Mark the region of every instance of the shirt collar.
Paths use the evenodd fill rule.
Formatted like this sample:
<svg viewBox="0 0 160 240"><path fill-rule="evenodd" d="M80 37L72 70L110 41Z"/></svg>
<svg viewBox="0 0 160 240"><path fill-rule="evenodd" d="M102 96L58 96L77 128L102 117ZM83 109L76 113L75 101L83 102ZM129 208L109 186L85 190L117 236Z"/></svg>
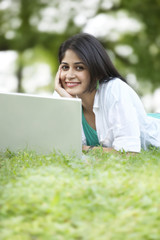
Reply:
<svg viewBox="0 0 160 240"><path fill-rule="evenodd" d="M99 95L100 97L99 92L99 88L96 92L94 100L93 109L98 109L99 107Z"/></svg>

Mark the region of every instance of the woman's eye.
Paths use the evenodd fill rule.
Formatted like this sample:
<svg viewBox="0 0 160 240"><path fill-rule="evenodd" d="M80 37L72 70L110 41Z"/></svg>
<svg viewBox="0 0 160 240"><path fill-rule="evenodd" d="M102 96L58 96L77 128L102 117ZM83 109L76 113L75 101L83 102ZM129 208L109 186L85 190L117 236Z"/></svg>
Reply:
<svg viewBox="0 0 160 240"><path fill-rule="evenodd" d="M61 67L62 69L62 70L66 71L68 68L69 67L65 65Z"/></svg>
<svg viewBox="0 0 160 240"><path fill-rule="evenodd" d="M84 67L82 66L77 66L76 69L79 70L79 71L84 69Z"/></svg>

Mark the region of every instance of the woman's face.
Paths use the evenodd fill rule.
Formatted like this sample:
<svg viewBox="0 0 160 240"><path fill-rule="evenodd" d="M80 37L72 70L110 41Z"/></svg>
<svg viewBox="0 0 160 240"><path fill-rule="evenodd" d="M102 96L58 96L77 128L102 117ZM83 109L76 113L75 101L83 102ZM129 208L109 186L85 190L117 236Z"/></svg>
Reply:
<svg viewBox="0 0 160 240"><path fill-rule="evenodd" d="M71 50L67 50L65 53L64 57L60 65L60 77L62 85L67 92L71 95L73 96L77 96L81 98L85 94L88 89L90 82L90 74L88 69L81 59L79 58L75 52Z"/></svg>

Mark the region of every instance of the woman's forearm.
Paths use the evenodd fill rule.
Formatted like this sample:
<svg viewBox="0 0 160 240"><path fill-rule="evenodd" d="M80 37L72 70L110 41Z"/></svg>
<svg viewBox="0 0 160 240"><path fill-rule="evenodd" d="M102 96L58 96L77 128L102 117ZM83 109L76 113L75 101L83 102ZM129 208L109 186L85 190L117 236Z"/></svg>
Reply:
<svg viewBox="0 0 160 240"><path fill-rule="evenodd" d="M82 148L83 151L88 152L93 149L102 149L104 153L105 152L107 152L110 153L108 152L113 153L124 153L122 152L117 151L113 148L109 148L100 146L91 146L83 145ZM135 155L139 152L126 152L127 155L132 156L130 155Z"/></svg>
<svg viewBox="0 0 160 240"><path fill-rule="evenodd" d="M94 146L90 147L92 146L83 145L82 148L83 151L87 152L91 150L92 149L103 149L104 152L117 152L115 149L111 148L104 147L100 146Z"/></svg>

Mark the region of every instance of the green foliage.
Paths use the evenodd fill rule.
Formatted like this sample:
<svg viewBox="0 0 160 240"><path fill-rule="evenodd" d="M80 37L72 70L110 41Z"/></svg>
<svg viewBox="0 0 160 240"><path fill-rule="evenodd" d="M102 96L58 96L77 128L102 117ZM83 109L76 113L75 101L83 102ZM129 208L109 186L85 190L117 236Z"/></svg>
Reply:
<svg viewBox="0 0 160 240"><path fill-rule="evenodd" d="M123 40L133 47L134 51L138 58L138 62L132 65L132 71L135 72L139 80L146 81L151 81L153 89L159 86L159 78L160 56L160 36L159 23L158 18L160 10L160 1L144 0L145 1L133 0L135 1L122 0L120 8L127 10L130 15L141 22L144 26L142 31L136 35L132 36L124 36Z"/></svg>
<svg viewBox="0 0 160 240"><path fill-rule="evenodd" d="M6 1L6 5L9 4L6 8L1 7L1 6L5 5L5 0L1 0L0 5L0 50L14 50L18 52L21 57L25 51L29 49L34 51L37 46L43 48L44 55L53 55L53 63L57 58L57 52L61 43L70 36L82 31L90 19L95 17L102 13L107 16L112 16L116 17L119 13L125 12L127 16L139 21L143 25L143 29L139 32L121 34L120 38L116 40L111 40L108 36L104 36L101 40L108 51L109 50L116 55L116 60L114 62L120 73L124 76L131 72L136 75L138 81L147 82L147 81L152 83L152 88L154 89L159 86L160 46L159 14L160 10L160 1L145 0L143 1L136 0L132 1L124 0L113 0L108 4L100 0L93 4L87 5L85 0L78 2L70 0L63 1L39 0L26 0ZM131 56L127 57L120 55L115 52L115 47L120 44L124 45L128 45L132 47L133 53L137 60L134 62L129 60ZM54 23L49 27L60 22L54 30L49 29L45 31L40 30L38 27L39 23L43 20L43 11L47 9L52 13L52 17L46 13L45 18ZM19 91L22 91L21 80L23 67L25 67L24 61L20 61L17 76L19 80ZM82 19L86 19L83 24L76 24L75 19L77 15L81 15ZM57 68L51 64L51 66L54 76ZM64 28L61 30L59 25L64 25Z"/></svg>
<svg viewBox="0 0 160 240"><path fill-rule="evenodd" d="M40 155L30 152L18 152L16 153L8 151L0 154L0 214L1 240L30 240L34 239L41 240L70 240L74 239L99 240L129 240L134 239L143 240L160 239L160 231L159 227L160 221L159 203L160 193L160 184L159 180L160 170L160 150L153 149L148 152L143 152L133 156L129 156L125 154L116 154L104 153L100 150L93 150L87 155L83 155L82 159L78 159L54 153L46 156Z"/></svg>

